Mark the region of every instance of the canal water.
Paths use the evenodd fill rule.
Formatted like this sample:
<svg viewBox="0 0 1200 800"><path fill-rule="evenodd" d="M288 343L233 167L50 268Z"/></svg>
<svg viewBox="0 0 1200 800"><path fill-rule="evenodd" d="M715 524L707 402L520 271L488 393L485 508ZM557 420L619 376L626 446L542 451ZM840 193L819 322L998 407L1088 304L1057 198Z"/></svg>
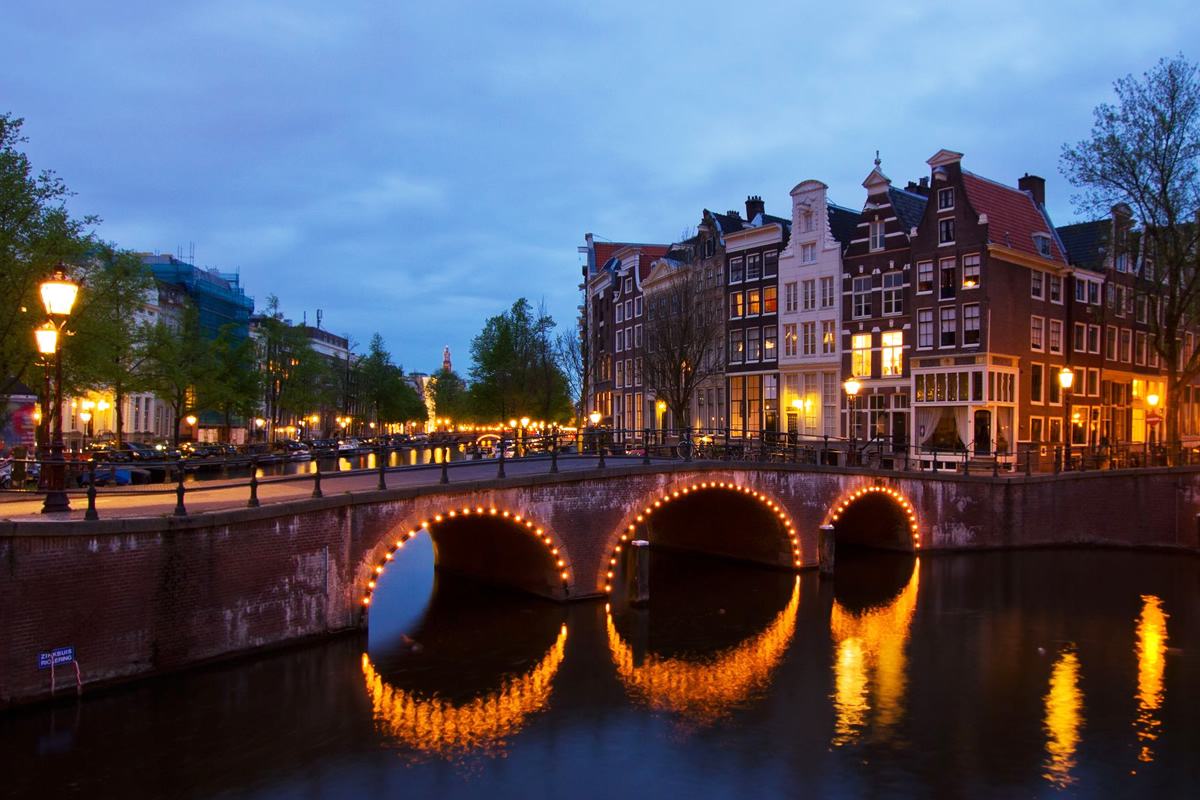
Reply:
<svg viewBox="0 0 1200 800"><path fill-rule="evenodd" d="M836 579L750 568L693 557L654 553L651 607L641 610L600 602L562 606L489 590L442 573L431 578L429 548L387 575L372 606L372 634L338 639L0 715L0 747L6 766L0 797L179 798L523 798L970 797L1195 797L1200 789L1200 603L1200 561L1192 557L1138 552L1052 550L913 557L840 555Z"/></svg>

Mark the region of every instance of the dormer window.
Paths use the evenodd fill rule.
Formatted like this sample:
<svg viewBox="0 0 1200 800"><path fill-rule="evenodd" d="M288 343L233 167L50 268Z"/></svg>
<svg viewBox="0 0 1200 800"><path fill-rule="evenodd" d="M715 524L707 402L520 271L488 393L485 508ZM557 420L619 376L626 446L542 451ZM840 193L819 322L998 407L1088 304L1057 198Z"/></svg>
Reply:
<svg viewBox="0 0 1200 800"><path fill-rule="evenodd" d="M1033 237L1038 250L1039 254L1047 258L1051 257L1051 241L1049 236L1045 234L1034 234Z"/></svg>
<svg viewBox="0 0 1200 800"><path fill-rule="evenodd" d="M811 232L814 228L814 222L813 213L810 211L803 214L803 230L806 232Z"/></svg>
<svg viewBox="0 0 1200 800"><path fill-rule="evenodd" d="M870 221L869 233L870 239L870 251L883 250L885 239L885 223L881 220Z"/></svg>
<svg viewBox="0 0 1200 800"><path fill-rule="evenodd" d="M938 210L948 210L953 209L955 204L954 197L954 187L940 189L938 192Z"/></svg>

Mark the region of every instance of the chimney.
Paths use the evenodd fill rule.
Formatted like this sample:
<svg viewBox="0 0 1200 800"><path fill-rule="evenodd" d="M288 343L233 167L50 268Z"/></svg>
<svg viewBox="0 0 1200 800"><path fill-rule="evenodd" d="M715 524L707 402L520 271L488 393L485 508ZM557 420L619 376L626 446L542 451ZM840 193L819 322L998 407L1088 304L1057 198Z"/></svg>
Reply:
<svg viewBox="0 0 1200 800"><path fill-rule="evenodd" d="M928 177L921 177L919 184L911 181L910 180L904 190L914 194L918 194L923 196L928 197L930 192L929 187Z"/></svg>
<svg viewBox="0 0 1200 800"><path fill-rule="evenodd" d="M1018 180L1018 189L1029 192L1039 207L1045 206L1045 179L1027 173Z"/></svg>
<svg viewBox="0 0 1200 800"><path fill-rule="evenodd" d="M748 196L745 203L746 209L746 219L751 222L760 214L765 214L765 204L760 196Z"/></svg>

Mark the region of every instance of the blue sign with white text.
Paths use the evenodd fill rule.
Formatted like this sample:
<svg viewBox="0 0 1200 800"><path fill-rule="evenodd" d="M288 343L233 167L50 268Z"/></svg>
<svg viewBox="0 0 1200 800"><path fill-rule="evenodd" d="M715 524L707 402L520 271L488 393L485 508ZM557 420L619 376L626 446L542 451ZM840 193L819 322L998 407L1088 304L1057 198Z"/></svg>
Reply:
<svg viewBox="0 0 1200 800"><path fill-rule="evenodd" d="M48 653L39 653L38 658L38 668L43 669L74 661L75 659L73 646L68 646L55 649Z"/></svg>

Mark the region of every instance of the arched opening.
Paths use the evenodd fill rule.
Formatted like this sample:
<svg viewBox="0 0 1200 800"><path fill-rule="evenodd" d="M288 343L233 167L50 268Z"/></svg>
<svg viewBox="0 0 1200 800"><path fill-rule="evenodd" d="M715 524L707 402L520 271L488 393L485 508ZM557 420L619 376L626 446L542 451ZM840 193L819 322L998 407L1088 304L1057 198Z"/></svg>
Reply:
<svg viewBox="0 0 1200 800"><path fill-rule="evenodd" d="M871 486L856 491L843 500L831 514L830 523L834 527L839 552L844 548L868 548L906 552L912 552L920 547L915 511L909 503L895 490L881 486Z"/></svg>
<svg viewBox="0 0 1200 800"><path fill-rule="evenodd" d="M638 539L648 540L652 548L684 551L757 564L790 568L800 566L799 540L792 522L782 506L766 495L750 487L723 481L702 481L673 488L647 499L640 510L626 524L613 546L603 579L604 590L611 593L614 578L629 542Z"/></svg>

